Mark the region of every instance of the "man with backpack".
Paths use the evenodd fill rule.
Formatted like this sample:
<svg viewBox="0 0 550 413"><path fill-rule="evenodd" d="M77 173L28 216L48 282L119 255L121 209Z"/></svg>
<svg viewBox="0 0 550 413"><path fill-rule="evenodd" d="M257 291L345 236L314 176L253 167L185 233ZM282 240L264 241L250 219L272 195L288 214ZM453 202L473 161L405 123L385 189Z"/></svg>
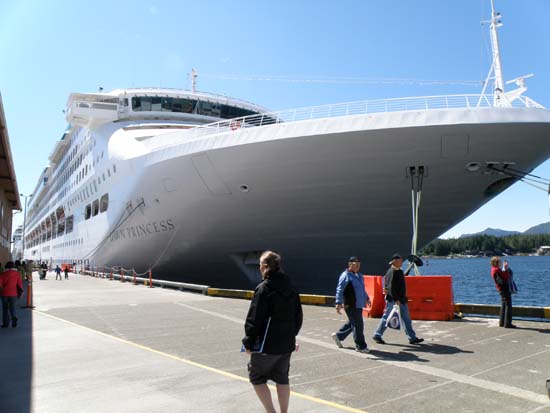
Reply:
<svg viewBox="0 0 550 413"><path fill-rule="evenodd" d="M339 348L343 347L342 342L352 331L355 343L356 351L363 353L368 353L369 351L364 337L363 308L370 304L370 299L365 289L363 275L359 272L360 266L360 261L358 257L353 256L348 259L348 268L340 275L336 290L336 310L339 315L343 307L348 318L348 322L341 327L338 332L332 334L332 338Z"/></svg>
<svg viewBox="0 0 550 413"><path fill-rule="evenodd" d="M46 278L47 273L48 269L48 266L46 262L42 262L40 266L41 270L41 275L40 279L45 280Z"/></svg>

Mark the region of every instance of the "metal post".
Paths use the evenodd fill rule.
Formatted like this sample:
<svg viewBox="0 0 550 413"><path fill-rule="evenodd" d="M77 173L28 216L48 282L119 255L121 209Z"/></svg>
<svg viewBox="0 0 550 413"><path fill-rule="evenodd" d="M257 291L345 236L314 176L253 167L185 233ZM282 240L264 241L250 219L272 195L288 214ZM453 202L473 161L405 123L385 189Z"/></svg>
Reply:
<svg viewBox="0 0 550 413"><path fill-rule="evenodd" d="M111 268L110 275L110 281L113 281L113 271Z"/></svg>
<svg viewBox="0 0 550 413"><path fill-rule="evenodd" d="M149 273L149 288L153 288L152 276L152 272L150 268Z"/></svg>
<svg viewBox="0 0 550 413"><path fill-rule="evenodd" d="M133 284L136 285L137 285L137 281L136 274L135 270L133 270Z"/></svg>
<svg viewBox="0 0 550 413"><path fill-rule="evenodd" d="M21 197L22 195L25 199L24 211L24 215L23 229L22 236L23 234L22 241L22 250L21 255L22 253L21 259L25 259L24 252L25 254L25 239L26 233L25 235L26 229L26 219L27 205L27 201L30 196L31 198L33 194L29 195L20 194Z"/></svg>
<svg viewBox="0 0 550 413"><path fill-rule="evenodd" d="M120 270L121 282L125 282L123 273L123 269L121 268Z"/></svg>

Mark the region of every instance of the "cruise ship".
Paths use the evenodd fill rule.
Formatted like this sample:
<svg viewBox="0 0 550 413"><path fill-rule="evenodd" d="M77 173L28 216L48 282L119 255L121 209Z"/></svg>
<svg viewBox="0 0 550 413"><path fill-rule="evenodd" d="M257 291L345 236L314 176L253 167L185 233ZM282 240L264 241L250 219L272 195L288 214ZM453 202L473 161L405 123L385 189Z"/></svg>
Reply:
<svg viewBox="0 0 550 413"><path fill-rule="evenodd" d="M25 223L23 251L26 259L100 267L124 267L142 273L152 269L154 278L221 287L249 288L259 282L258 257L267 248L283 254L283 266L301 292L330 293L350 254L360 256L364 274L380 274L386 270L388 259L395 251L407 254L435 239L550 157L550 111L525 95L527 76L512 80L513 89L506 92L500 62L497 32L500 16L493 10L490 22L493 63L483 89L479 95L433 96L356 102L271 112L258 105L224 96L190 90L140 88L70 94L66 109L67 128L55 145L30 199Z"/></svg>

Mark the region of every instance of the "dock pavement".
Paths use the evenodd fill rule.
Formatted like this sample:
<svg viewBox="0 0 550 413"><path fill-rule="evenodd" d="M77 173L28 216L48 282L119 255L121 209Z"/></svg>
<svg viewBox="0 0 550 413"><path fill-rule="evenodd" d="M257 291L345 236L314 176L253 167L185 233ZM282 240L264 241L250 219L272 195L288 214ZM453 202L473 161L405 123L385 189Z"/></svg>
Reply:
<svg viewBox="0 0 550 413"><path fill-rule="evenodd" d="M41 282L34 273L34 310L19 309L19 327L0 330L0 412L43 412L263 412L247 378L247 356L239 352L248 301L208 296L71 274L69 280L56 281L53 273ZM417 334L427 340L421 345L410 345L402 331L386 331L386 345L375 344L370 338L379 320L366 318L365 331L371 354L355 353L351 338L344 343L347 347L339 350L329 337L345 320L330 307L304 306L304 325L299 337L300 350L292 356L290 376L292 392L290 412L360 412L379 413L412 412L493 412L550 413L550 403L544 383L550 375L550 323L517 320L518 329L501 329L494 318L467 318L450 322L414 321Z"/></svg>

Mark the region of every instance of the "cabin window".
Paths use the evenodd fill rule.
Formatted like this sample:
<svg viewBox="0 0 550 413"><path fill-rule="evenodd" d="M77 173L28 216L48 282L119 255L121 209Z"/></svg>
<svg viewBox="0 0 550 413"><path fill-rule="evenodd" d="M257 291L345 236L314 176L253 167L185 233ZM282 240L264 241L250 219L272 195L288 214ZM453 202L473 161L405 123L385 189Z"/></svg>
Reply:
<svg viewBox="0 0 550 413"><path fill-rule="evenodd" d="M109 195L107 194L103 194L100 200L100 212L104 212L107 211L109 202Z"/></svg>
<svg viewBox="0 0 550 413"><path fill-rule="evenodd" d="M65 233L67 234L72 232L73 230L74 217L75 216L71 215L67 217L65 221Z"/></svg>
<svg viewBox="0 0 550 413"><path fill-rule="evenodd" d="M91 217L91 213L92 209L91 208L91 204L88 204L85 208L85 219L87 220Z"/></svg>
<svg viewBox="0 0 550 413"><path fill-rule="evenodd" d="M99 213L99 201L97 198L94 202L93 200L92 209L92 215L95 216Z"/></svg>

